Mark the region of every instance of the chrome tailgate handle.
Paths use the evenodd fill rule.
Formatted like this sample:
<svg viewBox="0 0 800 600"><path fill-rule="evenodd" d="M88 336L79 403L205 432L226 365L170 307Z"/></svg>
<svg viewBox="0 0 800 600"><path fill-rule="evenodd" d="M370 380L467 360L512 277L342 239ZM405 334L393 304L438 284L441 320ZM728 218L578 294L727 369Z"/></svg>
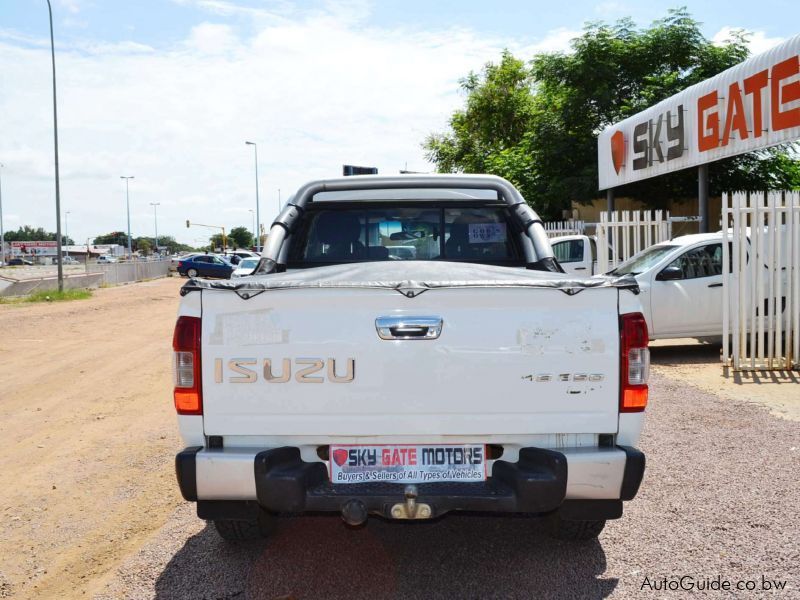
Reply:
<svg viewBox="0 0 800 600"><path fill-rule="evenodd" d="M429 316L383 316L376 319L375 324L379 337L384 340L429 340L438 338L442 330L443 322L441 317Z"/></svg>

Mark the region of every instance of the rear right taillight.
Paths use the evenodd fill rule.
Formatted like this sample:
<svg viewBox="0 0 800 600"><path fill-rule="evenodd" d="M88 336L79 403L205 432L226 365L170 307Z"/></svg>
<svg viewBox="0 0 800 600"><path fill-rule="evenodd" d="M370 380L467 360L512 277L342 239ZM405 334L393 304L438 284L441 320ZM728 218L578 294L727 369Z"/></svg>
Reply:
<svg viewBox="0 0 800 600"><path fill-rule="evenodd" d="M631 313L620 316L620 412L640 412L644 410L648 401L648 385L650 356L648 346L649 339L646 321L641 313Z"/></svg>
<svg viewBox="0 0 800 600"><path fill-rule="evenodd" d="M183 267L183 261L179 261L177 267L179 268Z"/></svg>
<svg viewBox="0 0 800 600"><path fill-rule="evenodd" d="M201 328L201 319L197 317L179 316L174 330L173 347L174 402L178 414L191 415L202 415L201 357L200 352Z"/></svg>

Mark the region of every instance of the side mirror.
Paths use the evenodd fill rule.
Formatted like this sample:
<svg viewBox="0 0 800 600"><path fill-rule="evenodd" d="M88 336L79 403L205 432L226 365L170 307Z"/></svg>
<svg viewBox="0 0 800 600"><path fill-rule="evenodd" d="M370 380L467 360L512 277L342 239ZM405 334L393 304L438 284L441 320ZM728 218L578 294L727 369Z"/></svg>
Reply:
<svg viewBox="0 0 800 600"><path fill-rule="evenodd" d="M683 273L681 268L676 266L668 266L656 275L656 280L661 281L672 281L679 280L683 279Z"/></svg>

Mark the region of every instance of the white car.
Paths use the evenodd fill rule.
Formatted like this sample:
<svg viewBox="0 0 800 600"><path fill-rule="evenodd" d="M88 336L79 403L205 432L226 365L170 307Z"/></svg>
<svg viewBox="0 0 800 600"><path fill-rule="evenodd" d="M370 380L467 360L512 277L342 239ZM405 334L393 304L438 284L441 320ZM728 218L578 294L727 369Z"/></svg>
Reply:
<svg viewBox="0 0 800 600"><path fill-rule="evenodd" d="M249 257L241 260L236 267L231 276L233 278L244 277L252 274L260 261L260 257Z"/></svg>
<svg viewBox="0 0 800 600"><path fill-rule="evenodd" d="M109 255L100 255L97 259L97 263L100 264L109 264L118 262L117 258L113 256Z"/></svg>
<svg viewBox="0 0 800 600"><path fill-rule="evenodd" d="M597 274L597 243L596 236L577 235L561 236L551 239L554 255L566 273L589 276ZM614 256L613 248L609 247L609 260L613 260Z"/></svg>
<svg viewBox="0 0 800 600"><path fill-rule="evenodd" d="M723 266L722 232L683 236L651 246L609 272L612 275L633 275L639 284L642 307L651 339L690 338L721 338L723 330L722 318L723 292L722 274ZM784 235L782 252L785 256L788 251L789 236ZM752 284L749 276L745 283L745 290ZM784 320L790 316L783 307ZM767 286L769 278L764 276L763 285ZM729 245L729 258L732 262L732 251ZM749 239L746 253L749 258Z"/></svg>

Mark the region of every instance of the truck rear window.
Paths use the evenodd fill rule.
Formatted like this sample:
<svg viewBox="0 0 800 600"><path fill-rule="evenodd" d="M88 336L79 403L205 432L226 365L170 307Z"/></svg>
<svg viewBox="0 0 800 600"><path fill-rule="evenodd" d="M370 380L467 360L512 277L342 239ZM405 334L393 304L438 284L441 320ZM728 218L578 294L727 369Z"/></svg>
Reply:
<svg viewBox="0 0 800 600"><path fill-rule="evenodd" d="M288 262L289 268L326 264L383 260L445 260L497 264L524 264L518 245L517 232L512 229L506 208L481 206L475 207L432 206L426 203L425 207L388 207L384 206L326 209L310 212L292 244Z"/></svg>

